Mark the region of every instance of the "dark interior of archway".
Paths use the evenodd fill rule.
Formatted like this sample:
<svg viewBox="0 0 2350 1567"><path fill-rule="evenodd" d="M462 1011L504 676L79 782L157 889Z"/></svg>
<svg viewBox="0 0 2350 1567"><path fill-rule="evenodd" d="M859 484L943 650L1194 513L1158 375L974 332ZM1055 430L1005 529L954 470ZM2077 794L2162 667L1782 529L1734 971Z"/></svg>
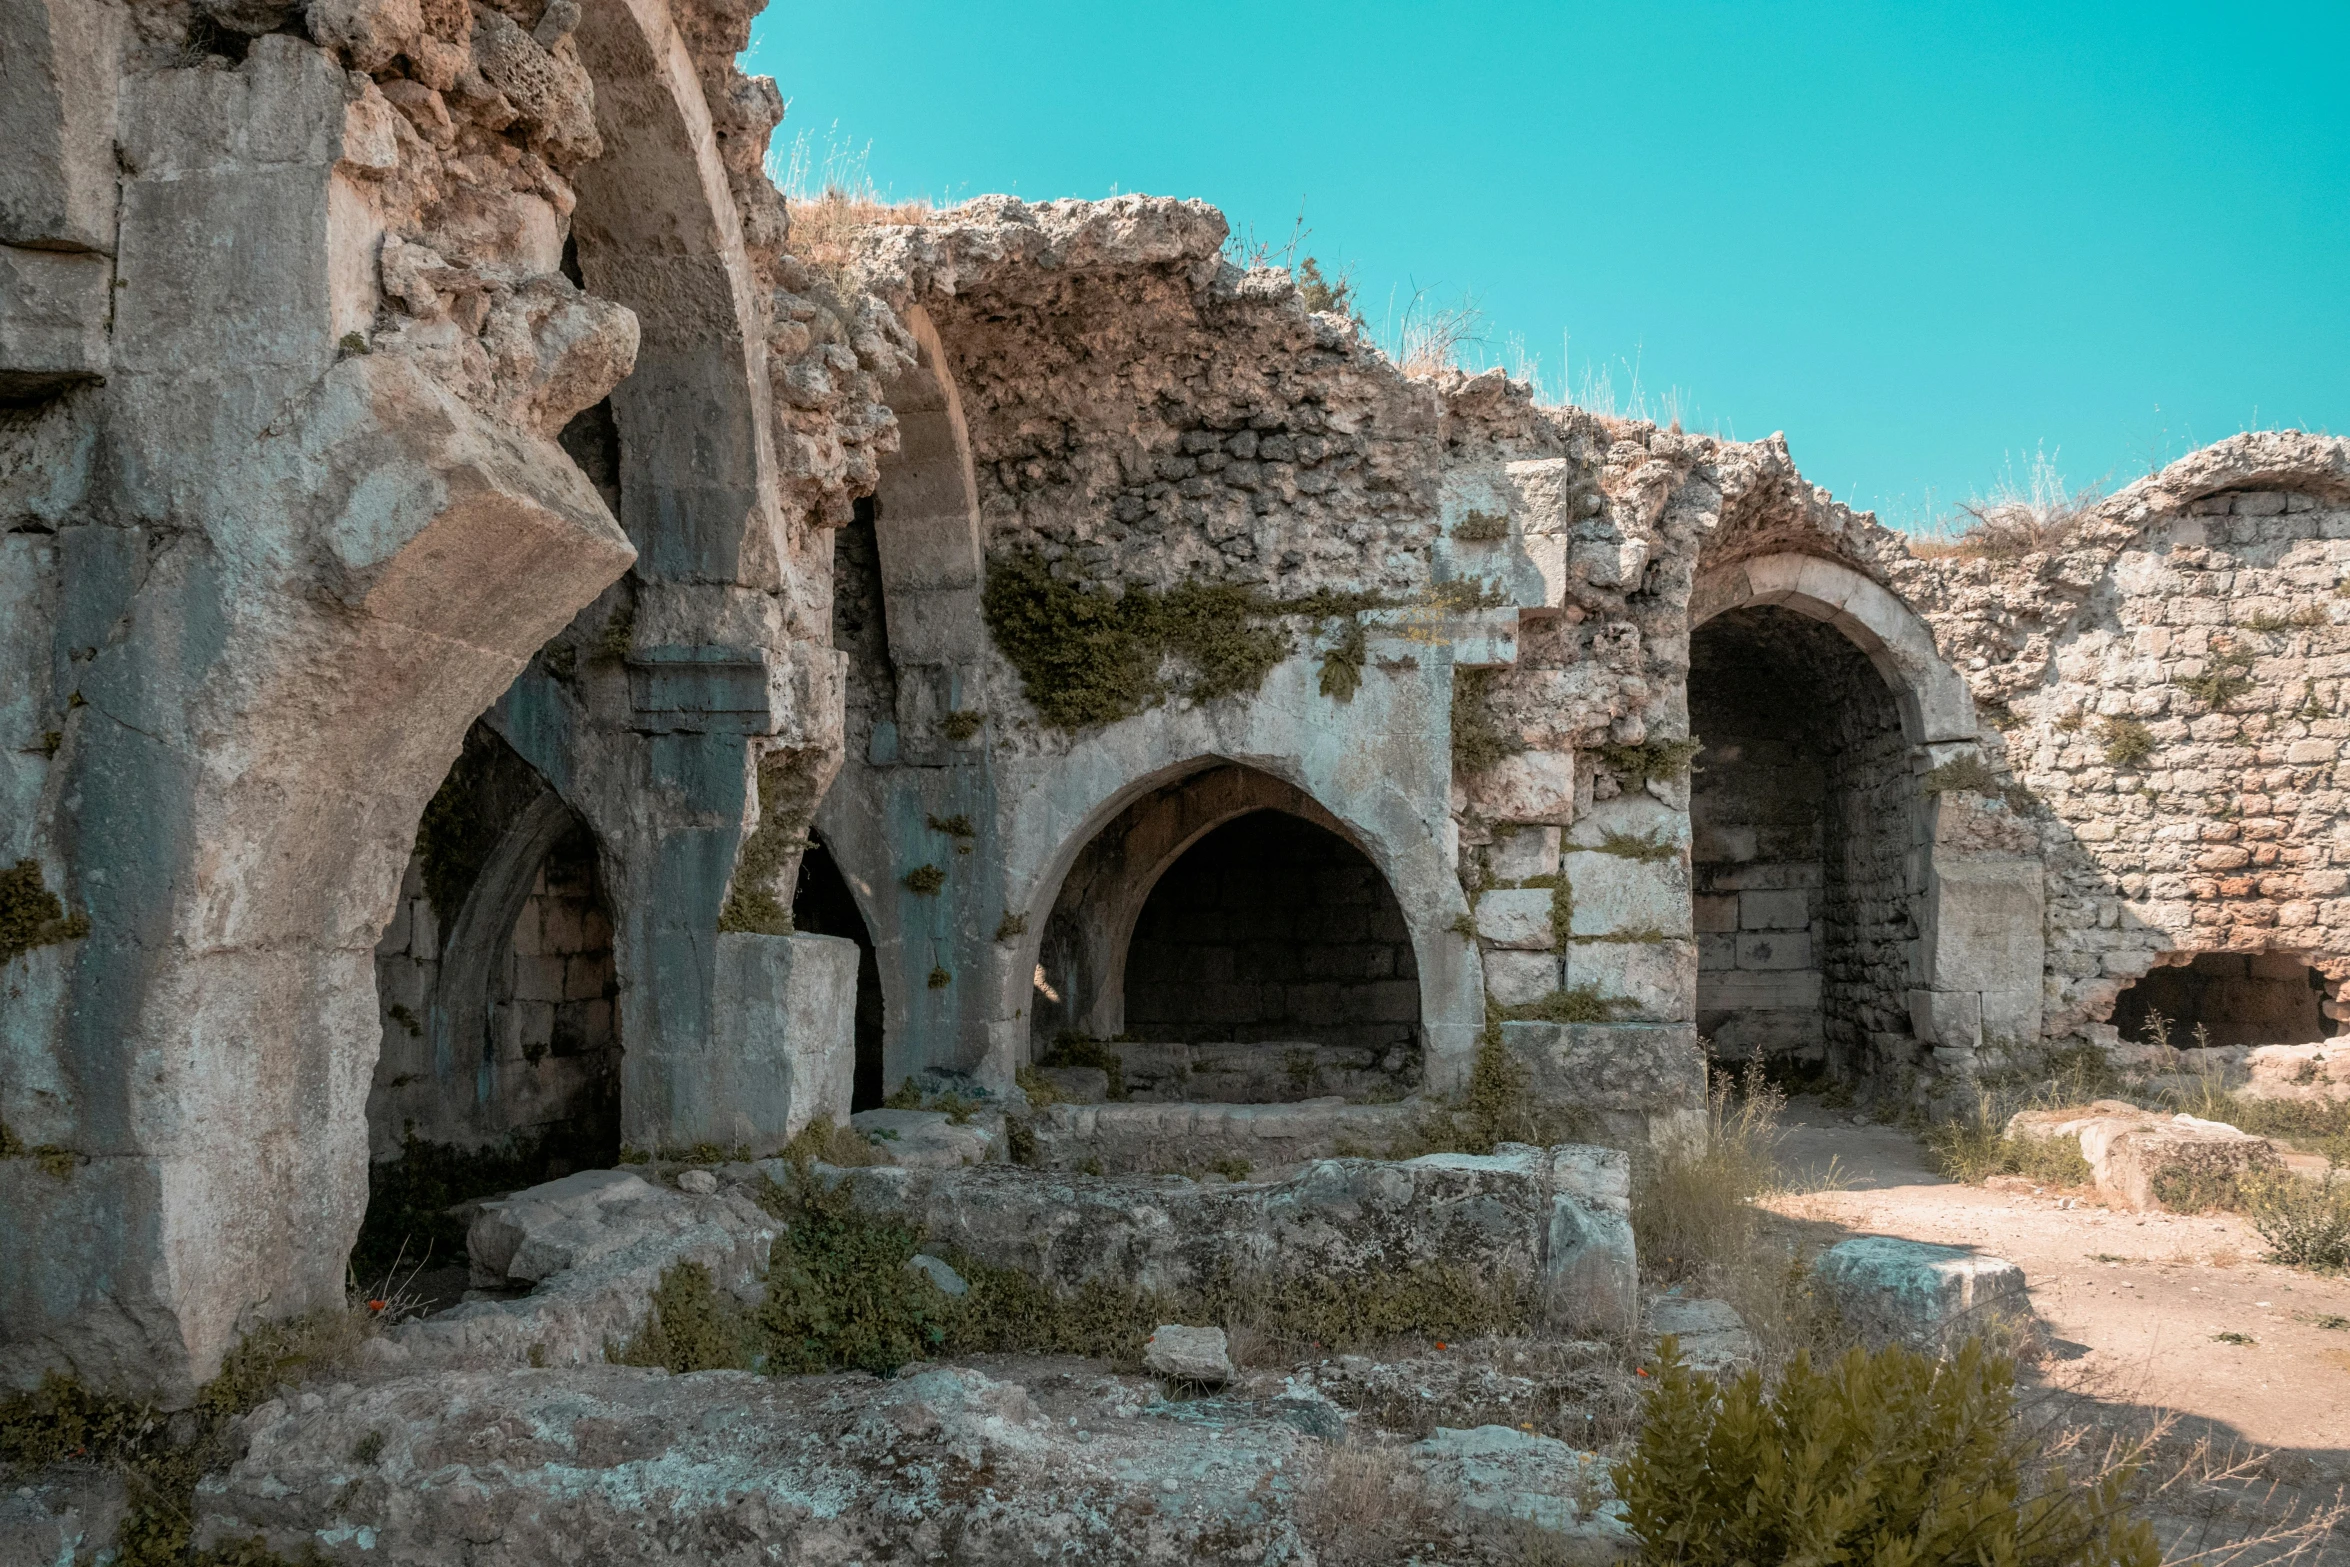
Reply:
<svg viewBox="0 0 2350 1567"><path fill-rule="evenodd" d="M880 1107L885 1094L883 1074L884 1010L877 954L868 929L842 873L826 847L813 836L802 860L792 908L793 927L802 932L850 939L858 945L859 958L855 1018L855 1064L852 1098L853 1112Z"/></svg>
<svg viewBox="0 0 2350 1567"><path fill-rule="evenodd" d="M518 894L518 915L504 928L488 932L480 1038L452 1041L442 1060L431 1025L459 916L474 898L502 896L479 885L497 847L546 789L542 778L484 723L475 724L450 774L425 811L395 912L375 952L383 1034L370 1097L370 1203L352 1261L360 1282L373 1288L398 1264L402 1275L430 1259L414 1289L462 1292L465 1220L447 1211L465 1200L616 1162L620 1151L620 1043L612 914L592 833L577 819L503 895Z"/></svg>
<svg viewBox="0 0 2350 1567"><path fill-rule="evenodd" d="M1908 879L1914 792L1896 701L1880 675L1851 641L1827 625L1779 608L1755 607L1724 613L1692 633L1689 685L1691 729L1705 744L1692 779L1695 917L1700 951L1698 1027L1725 1058L1774 1057L1821 1064L1847 1078L1900 1066L1917 1050L1906 1013L1907 967L1916 932Z"/></svg>
<svg viewBox="0 0 2350 1567"><path fill-rule="evenodd" d="M2154 968L2118 996L2110 1020L2127 1041L2155 1044L2167 1032L2167 1043L2176 1048L2311 1043L2331 1035L2321 1010L2325 980L2297 955L2286 953L2202 953L2187 964ZM2155 1027L2155 1013L2161 1014L2162 1027Z"/></svg>
<svg viewBox="0 0 2350 1567"><path fill-rule="evenodd" d="M1202 1045L1279 1045L1280 1049L1253 1052L1253 1077L1276 1076L1271 1086L1216 1089L1214 1097L1298 1097L1336 1090L1358 1076L1417 1077L1421 997L1409 931L1401 908L1381 873L1361 850L1334 832L1284 812L1263 809L1207 832L1164 873L1143 905L1126 958L1124 991L1126 1036L1137 1042L1193 1046L1190 1071L1202 1071ZM1128 1083L1150 1097L1152 1052L1124 1049Z"/></svg>

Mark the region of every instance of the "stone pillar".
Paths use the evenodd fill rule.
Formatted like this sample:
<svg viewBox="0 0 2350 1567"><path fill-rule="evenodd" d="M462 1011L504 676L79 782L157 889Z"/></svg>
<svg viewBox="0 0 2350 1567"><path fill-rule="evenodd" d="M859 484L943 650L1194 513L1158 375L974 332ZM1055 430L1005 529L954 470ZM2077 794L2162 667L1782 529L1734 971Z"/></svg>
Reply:
<svg viewBox="0 0 2350 1567"><path fill-rule="evenodd" d="M32 842L88 936L44 948L25 994L11 971L0 1107L15 1137L56 1151L48 1162L0 1158L0 1380L19 1385L59 1368L108 1389L182 1403L254 1323L343 1303L344 1264L366 1202L365 1095L379 1042L371 955L392 908L420 811L457 754L465 728L559 626L625 568L632 552L589 482L542 431L490 420L401 354L348 352L376 311L369 127L336 62L298 38L258 37L237 69L164 69L122 95L117 281L106 379L69 410L111 455L59 527L53 692L62 727ZM22 58L9 53L0 102L16 104ZM575 384L592 400L610 383L586 373Z"/></svg>

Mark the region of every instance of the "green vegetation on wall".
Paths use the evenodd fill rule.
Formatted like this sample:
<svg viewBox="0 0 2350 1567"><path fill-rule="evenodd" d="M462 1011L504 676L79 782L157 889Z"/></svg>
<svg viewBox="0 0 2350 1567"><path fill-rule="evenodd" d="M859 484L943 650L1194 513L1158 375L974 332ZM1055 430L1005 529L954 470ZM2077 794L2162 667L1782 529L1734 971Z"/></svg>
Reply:
<svg viewBox="0 0 2350 1567"><path fill-rule="evenodd" d="M1129 583L1118 591L1063 581L1034 551L1015 551L991 560L983 596L983 617L997 647L1020 674L1025 694L1048 726L1074 730L1133 716L1175 695L1198 703L1257 690L1264 676L1295 647L1283 617L1324 620L1357 614L1388 602L1376 595L1324 593L1278 601L1257 588L1192 581L1162 590ZM1162 672L1171 659L1180 671L1170 679Z"/></svg>
<svg viewBox="0 0 2350 1567"><path fill-rule="evenodd" d="M87 935L90 927L86 914L68 916L60 899L47 888L39 862L29 858L17 861L12 868L0 871L0 963L40 946L77 939Z"/></svg>
<svg viewBox="0 0 2350 1567"><path fill-rule="evenodd" d="M1628 789L1640 788L1653 779L1674 779L1687 771L1696 755L1702 750L1702 742L1695 736L1673 740L1649 740L1639 744L1603 744L1593 749L1601 762Z"/></svg>
<svg viewBox="0 0 2350 1567"><path fill-rule="evenodd" d="M1453 672L1450 717L1452 758L1456 771L1469 776L1485 772L1506 756L1524 749L1523 743L1494 720L1487 699L1494 671L1486 668L1455 668Z"/></svg>

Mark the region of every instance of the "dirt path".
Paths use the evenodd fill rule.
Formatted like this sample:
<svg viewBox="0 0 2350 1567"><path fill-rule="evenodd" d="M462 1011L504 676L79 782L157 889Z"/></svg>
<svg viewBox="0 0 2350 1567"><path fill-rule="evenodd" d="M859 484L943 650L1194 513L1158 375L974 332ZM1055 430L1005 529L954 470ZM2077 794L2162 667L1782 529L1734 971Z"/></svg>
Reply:
<svg viewBox="0 0 2350 1567"><path fill-rule="evenodd" d="M1797 1223L1978 1248L2016 1262L2025 1272L2035 1308L2058 1343L2049 1376L2107 1401L2169 1409L2260 1446L2294 1450L2322 1471L2350 1477L2350 1280L2312 1275L2257 1261L2266 1248L2244 1220L2233 1216L2183 1216L2109 1211L2091 1194L1992 1190L1955 1184L1928 1172L1917 1141L1898 1128L1854 1124L1852 1116L1800 1099L1789 1107L1782 1161L1814 1181L1833 1164L1840 1189L1775 1200L1773 1209Z"/></svg>

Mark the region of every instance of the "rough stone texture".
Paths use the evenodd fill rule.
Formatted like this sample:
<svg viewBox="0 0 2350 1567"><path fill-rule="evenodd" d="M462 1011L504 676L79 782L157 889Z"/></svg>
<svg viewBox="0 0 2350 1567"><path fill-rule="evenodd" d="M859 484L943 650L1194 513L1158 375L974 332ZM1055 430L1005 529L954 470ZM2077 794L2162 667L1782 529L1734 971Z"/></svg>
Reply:
<svg viewBox="0 0 2350 1567"><path fill-rule="evenodd" d="M1509 1144L1492 1156L1440 1154L1397 1163L1332 1158L1276 1183L1207 1186L1178 1177L1142 1179L1058 1175L999 1165L931 1171L879 1167L838 1172L864 1206L905 1216L931 1244L1070 1288L1094 1278L1171 1293L1196 1289L1227 1273L1248 1276L1380 1274L1436 1263L1462 1268L1482 1280L1523 1279L1535 1285L1539 1312L1551 1323L1629 1323L1637 1307L1635 1262L1629 1219L1629 1160L1616 1151L1570 1145L1544 1150Z"/></svg>
<svg viewBox="0 0 2350 1567"><path fill-rule="evenodd" d="M849 1120L853 1129L875 1144L893 1165L924 1169L952 1169L1005 1157L1002 1116L995 1113L976 1114L958 1125L945 1112L890 1109L860 1111Z"/></svg>
<svg viewBox="0 0 2350 1567"><path fill-rule="evenodd" d="M106 80L58 123L63 139L14 141L10 210L30 191L63 192L63 221L113 251L115 281L103 382L66 393L5 432L10 472L45 443L107 447L109 463L48 468L8 502L10 762L5 833L10 860L33 858L88 936L40 951L13 971L0 1113L18 1138L74 1153L68 1179L0 1161L0 1248L56 1263L0 1282L0 1376L15 1384L64 1368L102 1386L184 1400L249 1322L337 1303L365 1195L364 1093L381 1025L370 998L372 962L420 813L465 730L555 629L626 567L633 551L591 484L551 437L629 370L638 340L632 315L513 253L431 345L400 330L377 263L387 232L422 239L522 211L519 187L562 186L554 164L466 116L481 169L458 214L406 176L408 147L382 93L297 36L257 36L240 63L182 55L172 13L135 8L112 61L86 35L68 72L58 25L112 25L107 7L12 12L51 28L46 55L8 53L10 114L27 68L62 92Z"/></svg>
<svg viewBox="0 0 2350 1567"><path fill-rule="evenodd" d="M1638 1554L1638 1545L1621 1516L1604 1458L1553 1438L1499 1424L1464 1430L1442 1428L1410 1448L1410 1460L1441 1487L1458 1494L1462 1506L1473 1513L1529 1523L1543 1532L1551 1559L1580 1564L1627 1561Z"/></svg>
<svg viewBox="0 0 2350 1567"><path fill-rule="evenodd" d="M771 1380L732 1371L680 1376L608 1365L408 1378L265 1405L248 1418L246 1455L198 1491L200 1546L259 1536L280 1555L368 1563L697 1562L735 1558L894 1561L948 1554L1008 1560L1048 1555L1092 1562L1306 1561L1293 1516L1299 1488L1312 1482L1314 1441L1270 1404L1166 1405L1143 1380L1103 1378L1044 1409L1025 1386L966 1368L931 1368L883 1381L860 1375Z"/></svg>
<svg viewBox="0 0 2350 1567"><path fill-rule="evenodd" d="M1815 1277L1848 1326L1872 1339L1895 1340L1923 1348L1939 1348L1958 1336L2002 1322L2028 1322L2032 1314L2024 1274L2013 1262L1964 1248L1871 1236L1841 1242L1820 1255L1814 1265Z"/></svg>
<svg viewBox="0 0 2350 1567"><path fill-rule="evenodd" d="M2350 1045L2269 1045L2249 1052L2247 1083L2239 1090L2245 1097L2317 1102L2350 1100Z"/></svg>
<svg viewBox="0 0 2350 1567"><path fill-rule="evenodd" d="M2119 1101L2098 1101L2082 1111L2021 1111L2009 1122L2009 1135L2045 1138L2076 1138L2101 1191L2120 1204L2143 1212L2165 1209L2157 1188L2168 1180L2199 1188L2206 1197L2217 1195L2217 1186L2245 1173L2278 1172L2284 1167L2276 1144L2227 1125L2182 1114L2166 1116Z"/></svg>
<svg viewBox="0 0 2350 1567"><path fill-rule="evenodd" d="M1223 1329L1168 1324L1157 1327L1145 1345L1144 1366L1155 1374L1178 1381L1218 1386L1230 1381L1234 1373Z"/></svg>
<svg viewBox="0 0 2350 1567"><path fill-rule="evenodd" d="M1501 1041L1512 1057L1528 1071L1532 1093L1542 1102L1571 1106L1593 1118L1609 1142L1661 1150L1705 1137L1706 1059L1695 1030L1685 1025L1510 1023L1500 1025Z"/></svg>
<svg viewBox="0 0 2350 1567"><path fill-rule="evenodd" d="M0 1490L0 1567L58 1567L93 1561L113 1545L132 1508L126 1482L117 1471L62 1465L38 1471L18 1470Z"/></svg>
<svg viewBox="0 0 2350 1567"><path fill-rule="evenodd" d="M705 1195L656 1187L627 1171L588 1171L484 1204L467 1237L475 1285L532 1291L521 1299L482 1299L392 1329L373 1344L374 1363L391 1370L437 1367L599 1364L609 1345L625 1343L646 1324L661 1273L680 1262L693 1261L709 1269L718 1285L751 1302L761 1295L770 1245L781 1227L737 1188Z"/></svg>
<svg viewBox="0 0 2350 1567"><path fill-rule="evenodd" d="M1675 1336L1681 1358L1694 1370L1719 1375L1753 1364L1760 1354L1757 1342L1735 1308L1724 1301L1665 1295L1652 1298L1647 1305L1645 1327L1652 1340Z"/></svg>
<svg viewBox="0 0 2350 1567"><path fill-rule="evenodd" d="M1031 1120L1043 1166L1061 1171L1095 1164L1108 1175L1203 1170L1237 1159L1256 1169L1271 1169L1316 1159L1381 1152L1415 1128L1427 1111L1417 1104L1347 1104L1334 1098L1297 1103L1125 1104L1054 1105L1043 1110Z"/></svg>

